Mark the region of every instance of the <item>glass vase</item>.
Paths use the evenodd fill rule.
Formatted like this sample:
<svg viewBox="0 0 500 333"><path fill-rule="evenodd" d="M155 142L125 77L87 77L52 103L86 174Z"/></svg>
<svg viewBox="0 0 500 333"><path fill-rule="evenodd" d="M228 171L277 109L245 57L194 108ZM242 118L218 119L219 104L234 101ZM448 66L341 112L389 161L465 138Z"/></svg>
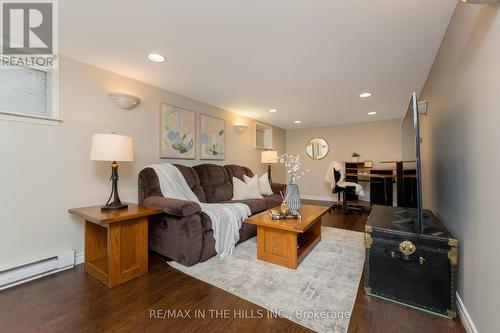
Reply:
<svg viewBox="0 0 500 333"><path fill-rule="evenodd" d="M300 196L298 186L297 184L288 184L286 188L286 193L287 203L289 207L290 210L296 210L296 211L300 210L300 204L301 206L300 200Z"/></svg>

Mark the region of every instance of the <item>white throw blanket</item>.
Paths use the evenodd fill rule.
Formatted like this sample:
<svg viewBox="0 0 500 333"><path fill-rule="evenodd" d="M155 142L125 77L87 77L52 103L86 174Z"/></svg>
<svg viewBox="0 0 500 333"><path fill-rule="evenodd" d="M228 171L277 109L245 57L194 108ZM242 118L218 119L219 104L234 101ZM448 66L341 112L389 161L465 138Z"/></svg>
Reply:
<svg viewBox="0 0 500 333"><path fill-rule="evenodd" d="M355 193L358 195L363 196L364 194L363 188L359 184L352 182L346 182L345 179L346 178L344 164L334 161L328 166L328 168L324 180L329 183L332 189L337 185L343 188L347 186L351 186L355 187ZM336 182L334 173L334 169L341 173L340 180Z"/></svg>
<svg viewBox="0 0 500 333"><path fill-rule="evenodd" d="M185 179L179 170L172 164L166 163L164 164L156 164L149 166L154 169L158 177L163 196L165 197L183 200L193 201L199 204L203 212L209 216L212 222L212 226L215 243L215 250L220 258L232 253L239 238L239 231L246 218L252 214L247 204L238 203L222 204L200 202L196 196L189 187Z"/></svg>

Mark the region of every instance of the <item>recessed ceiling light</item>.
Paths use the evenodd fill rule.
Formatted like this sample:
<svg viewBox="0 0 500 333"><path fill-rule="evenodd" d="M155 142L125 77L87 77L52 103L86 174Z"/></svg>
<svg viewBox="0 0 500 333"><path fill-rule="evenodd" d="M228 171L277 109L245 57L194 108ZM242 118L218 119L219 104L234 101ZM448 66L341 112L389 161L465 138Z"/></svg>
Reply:
<svg viewBox="0 0 500 333"><path fill-rule="evenodd" d="M378 113L374 111L370 111L372 112L368 112L368 115L375 115Z"/></svg>
<svg viewBox="0 0 500 333"><path fill-rule="evenodd" d="M295 120L294 123L296 124L300 124L303 122L300 120Z"/></svg>
<svg viewBox="0 0 500 333"><path fill-rule="evenodd" d="M365 93L361 93L359 96L362 98L366 98L371 96L371 93L367 92L363 92Z"/></svg>
<svg viewBox="0 0 500 333"><path fill-rule="evenodd" d="M159 63L165 61L165 57L160 54L155 53L151 53L147 55L147 58L151 61Z"/></svg>
<svg viewBox="0 0 500 333"><path fill-rule="evenodd" d="M278 111L275 109L269 109L268 111L271 113L275 113Z"/></svg>

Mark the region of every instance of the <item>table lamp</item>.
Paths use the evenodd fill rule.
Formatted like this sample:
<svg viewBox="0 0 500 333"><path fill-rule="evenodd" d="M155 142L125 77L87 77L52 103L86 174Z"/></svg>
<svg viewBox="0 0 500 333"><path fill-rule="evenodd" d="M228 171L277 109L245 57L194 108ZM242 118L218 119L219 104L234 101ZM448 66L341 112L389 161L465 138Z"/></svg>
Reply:
<svg viewBox="0 0 500 333"><path fill-rule="evenodd" d="M118 161L129 162L134 160L133 147L133 142L131 137L118 135L113 132L112 134L94 134L92 140L90 160L97 161L108 161L112 162L111 165L112 171L110 180L112 181L112 189L111 194L106 204L100 208L103 210L114 210L128 208L127 204L121 202L118 193Z"/></svg>
<svg viewBox="0 0 500 333"><path fill-rule="evenodd" d="M277 156L277 151L271 150L267 150L269 151L263 151L261 154L261 163L267 163L268 165L268 178L270 183L272 183L271 174L271 164L279 162L277 160L278 154Z"/></svg>

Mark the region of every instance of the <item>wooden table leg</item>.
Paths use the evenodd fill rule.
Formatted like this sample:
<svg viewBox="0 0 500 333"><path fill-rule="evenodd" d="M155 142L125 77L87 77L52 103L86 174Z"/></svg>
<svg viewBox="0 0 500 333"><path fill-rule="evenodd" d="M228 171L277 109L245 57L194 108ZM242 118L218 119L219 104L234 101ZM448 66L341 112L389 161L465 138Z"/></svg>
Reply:
<svg viewBox="0 0 500 333"><path fill-rule="evenodd" d="M89 221L85 221L85 271L92 275L98 280L108 286L108 254L107 247L108 231L107 227L95 224Z"/></svg>
<svg viewBox="0 0 500 333"><path fill-rule="evenodd" d="M258 249L257 258L261 260L293 269L297 269L297 233L283 230L258 226L257 231L257 239Z"/></svg>
<svg viewBox="0 0 500 333"><path fill-rule="evenodd" d="M303 233L307 240L298 250L297 243L298 233L291 231L262 226L257 226L257 258L264 261L286 267L292 269L297 269L298 266L304 259L321 240L321 216Z"/></svg>
<svg viewBox="0 0 500 333"><path fill-rule="evenodd" d="M90 274L110 288L144 274L148 271L148 224L147 217L142 217L134 219L112 224L108 226L102 226L86 221L85 234L85 270Z"/></svg>
<svg viewBox="0 0 500 333"><path fill-rule="evenodd" d="M148 223L147 218L137 218L137 219L111 224L108 230L108 246L109 282L108 286L113 287L119 284L144 274L148 271Z"/></svg>

